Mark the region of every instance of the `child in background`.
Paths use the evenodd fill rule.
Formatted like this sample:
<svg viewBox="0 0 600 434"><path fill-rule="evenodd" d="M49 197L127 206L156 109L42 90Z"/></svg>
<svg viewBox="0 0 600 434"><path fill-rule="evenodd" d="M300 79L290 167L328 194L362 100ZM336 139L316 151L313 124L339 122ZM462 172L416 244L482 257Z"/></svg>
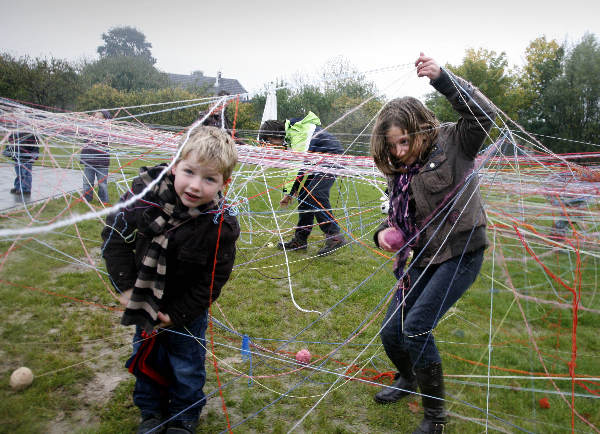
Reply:
<svg viewBox="0 0 600 434"><path fill-rule="evenodd" d="M84 167L83 180L83 196L87 202L91 202L93 198L95 180L98 184L98 196L100 200L105 206L109 206L108 183L107 183L110 160L110 155L107 143L102 143L98 142L94 143L88 141L82 150L80 160ZM111 118L110 112L103 110L94 113L92 117L99 120L107 120Z"/></svg>
<svg viewBox="0 0 600 434"><path fill-rule="evenodd" d="M307 241L316 220L325 236L325 243L317 254L321 256L327 255L342 247L347 243L334 218L330 203L330 191L336 179L336 175L317 172L306 173L302 168L298 173L292 172L288 174L288 180L283 189L284 196L280 202L280 207L285 208L291 203L293 198L297 196L298 202L298 222L295 229L294 237L288 242L278 243L278 249L295 250L307 250ZM259 134L259 140L275 145L288 146L295 152L309 152L339 154L343 154L343 149L337 138L320 127L321 121L314 113L310 112L303 118L293 118L284 122L277 120L267 120L261 126ZM288 193L288 183L292 183Z"/></svg>
<svg viewBox="0 0 600 434"><path fill-rule="evenodd" d="M377 403L392 403L415 391L418 384L422 398L424 418L415 433L442 433L447 420L444 404L444 385L441 360L432 332L441 318L474 282L481 268L486 244L486 217L481 201L477 174L473 172L475 158L493 123L496 113L492 104L471 84L443 69L431 58L421 53L415 63L418 77L428 77L432 86L445 96L461 117L459 122L441 125L433 113L415 98L406 97L393 100L386 104L376 120L371 140L371 152L378 168L387 175L390 194L390 207L388 217L375 233L374 240L378 247L395 254L394 275L399 279L395 296L390 303L380 334L385 351L398 371L392 385L384 388L374 396ZM413 258L406 272L404 268L412 249Z"/></svg>
<svg viewBox="0 0 600 434"><path fill-rule="evenodd" d="M237 160L236 147L231 137L219 128L198 126L192 131L172 169L141 198L132 205L108 216L102 234L104 242L103 256L114 285L122 294L120 300L126 307L121 323L125 325L135 325L134 354L127 364L136 377L133 401L140 408L142 420L138 432L147 432L157 427L162 432L166 421L167 434L195 432L201 410L205 403L203 388L205 381L205 335L209 305L218 297L232 270L235 257L235 243L240 231L237 219L229 214L218 194L229 180ZM139 176L133 180L131 190L122 197L121 202L140 192L160 175L165 168L164 164L150 168L142 167Z"/></svg>

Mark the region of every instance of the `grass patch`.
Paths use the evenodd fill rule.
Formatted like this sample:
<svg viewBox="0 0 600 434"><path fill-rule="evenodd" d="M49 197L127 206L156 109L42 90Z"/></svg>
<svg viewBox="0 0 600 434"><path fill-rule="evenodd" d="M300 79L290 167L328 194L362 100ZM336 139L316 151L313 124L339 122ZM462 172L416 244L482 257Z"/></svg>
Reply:
<svg viewBox="0 0 600 434"><path fill-rule="evenodd" d="M240 175L247 187L229 193L237 203L242 230L235 270L213 310L213 334L208 333L209 348L214 345L218 379L211 354L206 358L208 402L201 416L202 431L219 432L228 429L221 394L231 426L237 432L286 432L302 419L297 431L336 433L410 431L420 420L421 412L413 413L408 406L416 397L388 407L375 404L371 397L379 388L377 375L392 369L377 337L385 297L394 284L390 264L372 248L372 233L382 216L379 210L379 191L366 185L338 180L332 195L332 204L343 228L357 241L324 259L315 256L323 241L319 229L313 231L307 252L288 252L288 260L273 246L280 240L262 178L252 178L247 166ZM531 244L544 265L568 287L579 281L581 307L573 336L572 292L553 279L525 249L519 239L505 231L496 238L495 249L488 249L480 278L439 325L435 334L444 362L451 420L448 432L476 433L485 430L485 422L504 431L562 432L571 430L571 400L582 417L573 419L576 431L591 431L582 418L599 427L600 423L599 401L585 387L597 392L599 383L582 380L575 385L572 399L569 371L575 335L577 347L575 375L581 378L600 376L599 352L600 298L596 294L596 261L588 255L580 257L581 275L574 274L576 259L573 252L557 251L541 242ZM100 256L102 222L93 219L51 233L1 242L2 262L0 281L0 378L0 432L134 432L139 414L131 400L133 381L122 366L129 355L132 330L118 325L119 313ZM89 211L84 204L57 200L33 206L30 211L40 222ZM36 376L32 387L16 393L7 386L10 373L21 365L30 367ZM291 237L296 216L293 210L275 213L284 240ZM16 212L0 220L1 227L19 227L30 223L29 216ZM312 352L315 370L297 365L293 354L305 347ZM242 335L249 336L253 345L252 363L241 358ZM269 187L280 185L283 178L268 177ZM540 408L539 399L548 397L550 409ZM556 380L538 379L546 369ZM320 311L323 315L300 311L293 301L302 309ZM249 203L240 202L239 197L254 197ZM118 195L111 185L111 197ZM272 193L275 203L280 193Z"/></svg>

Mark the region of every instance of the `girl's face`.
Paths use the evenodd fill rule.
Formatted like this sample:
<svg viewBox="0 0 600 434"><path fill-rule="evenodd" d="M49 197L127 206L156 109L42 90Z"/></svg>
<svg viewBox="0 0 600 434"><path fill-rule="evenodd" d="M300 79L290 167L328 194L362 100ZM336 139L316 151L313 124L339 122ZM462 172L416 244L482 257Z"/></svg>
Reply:
<svg viewBox="0 0 600 434"><path fill-rule="evenodd" d="M390 149L390 153L405 165L410 166L415 162L416 158L415 156L408 156L410 148L410 143L407 131L395 125L389 128L386 133L386 142Z"/></svg>

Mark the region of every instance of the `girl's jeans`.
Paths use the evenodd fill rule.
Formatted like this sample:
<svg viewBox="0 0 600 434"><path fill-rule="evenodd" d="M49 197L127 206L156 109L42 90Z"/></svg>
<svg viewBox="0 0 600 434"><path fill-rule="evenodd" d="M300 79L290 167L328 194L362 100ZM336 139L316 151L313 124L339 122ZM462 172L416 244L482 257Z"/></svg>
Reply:
<svg viewBox="0 0 600 434"><path fill-rule="evenodd" d="M133 400L136 406L140 408L143 418L153 415L168 417L176 420L197 421L202 408L205 404L205 396L203 392L206 377L205 364L205 333L207 326L207 313L204 313L189 325L185 327L172 327L162 331L164 339L159 351L158 361L164 369L172 369L174 382L166 389L144 376L137 376L133 395ZM137 327L133 342L134 355L141 345L141 328Z"/></svg>
<svg viewBox="0 0 600 434"><path fill-rule="evenodd" d="M423 369L434 363L440 363L441 359L432 332L442 317L457 300L462 296L475 280L480 270L484 255L484 248L452 258L440 264L432 265L427 268L411 267L408 273L410 280L410 287L402 307L402 289L398 289L390 304L380 332L380 336L387 355L394 362L408 353L414 369ZM398 366L399 362L394 364Z"/></svg>

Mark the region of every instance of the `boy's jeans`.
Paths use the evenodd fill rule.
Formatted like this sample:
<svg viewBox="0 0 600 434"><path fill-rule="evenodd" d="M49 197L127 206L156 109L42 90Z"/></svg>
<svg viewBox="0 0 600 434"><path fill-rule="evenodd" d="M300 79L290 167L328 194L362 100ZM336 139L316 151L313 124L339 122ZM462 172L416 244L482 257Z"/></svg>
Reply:
<svg viewBox="0 0 600 434"><path fill-rule="evenodd" d="M163 331L165 345L161 347L160 358L161 362L172 369L175 380L167 389L144 377L136 377L136 382L133 394L133 400L136 406L140 408L143 418L152 415L174 417L175 420L197 421L202 408L205 404L203 389L206 377L205 365L205 333L207 326L207 311L185 328L172 327ZM133 342L134 355L141 344L141 328L137 327Z"/></svg>
<svg viewBox="0 0 600 434"><path fill-rule="evenodd" d="M22 161L16 160L14 168L15 166L16 177L14 183L14 187L17 192L31 192L32 184L32 171L33 161Z"/></svg>
<svg viewBox="0 0 600 434"><path fill-rule="evenodd" d="M441 359L431 332L436 326L441 318L472 284L479 273L484 258L484 248L472 252L452 258L440 264L432 265L428 268L412 267L408 273L411 283L411 287L405 301L405 306L398 307L402 300L402 292L400 288L390 302L380 335L386 353L396 366L403 366L397 359L408 352L414 369L423 369L434 363L440 363Z"/></svg>
<svg viewBox="0 0 600 434"><path fill-rule="evenodd" d="M84 197L87 201L91 201L93 198L95 180L98 180L98 195L101 202L105 203L109 203L107 182L109 167L95 167L85 164L84 165L83 188Z"/></svg>

